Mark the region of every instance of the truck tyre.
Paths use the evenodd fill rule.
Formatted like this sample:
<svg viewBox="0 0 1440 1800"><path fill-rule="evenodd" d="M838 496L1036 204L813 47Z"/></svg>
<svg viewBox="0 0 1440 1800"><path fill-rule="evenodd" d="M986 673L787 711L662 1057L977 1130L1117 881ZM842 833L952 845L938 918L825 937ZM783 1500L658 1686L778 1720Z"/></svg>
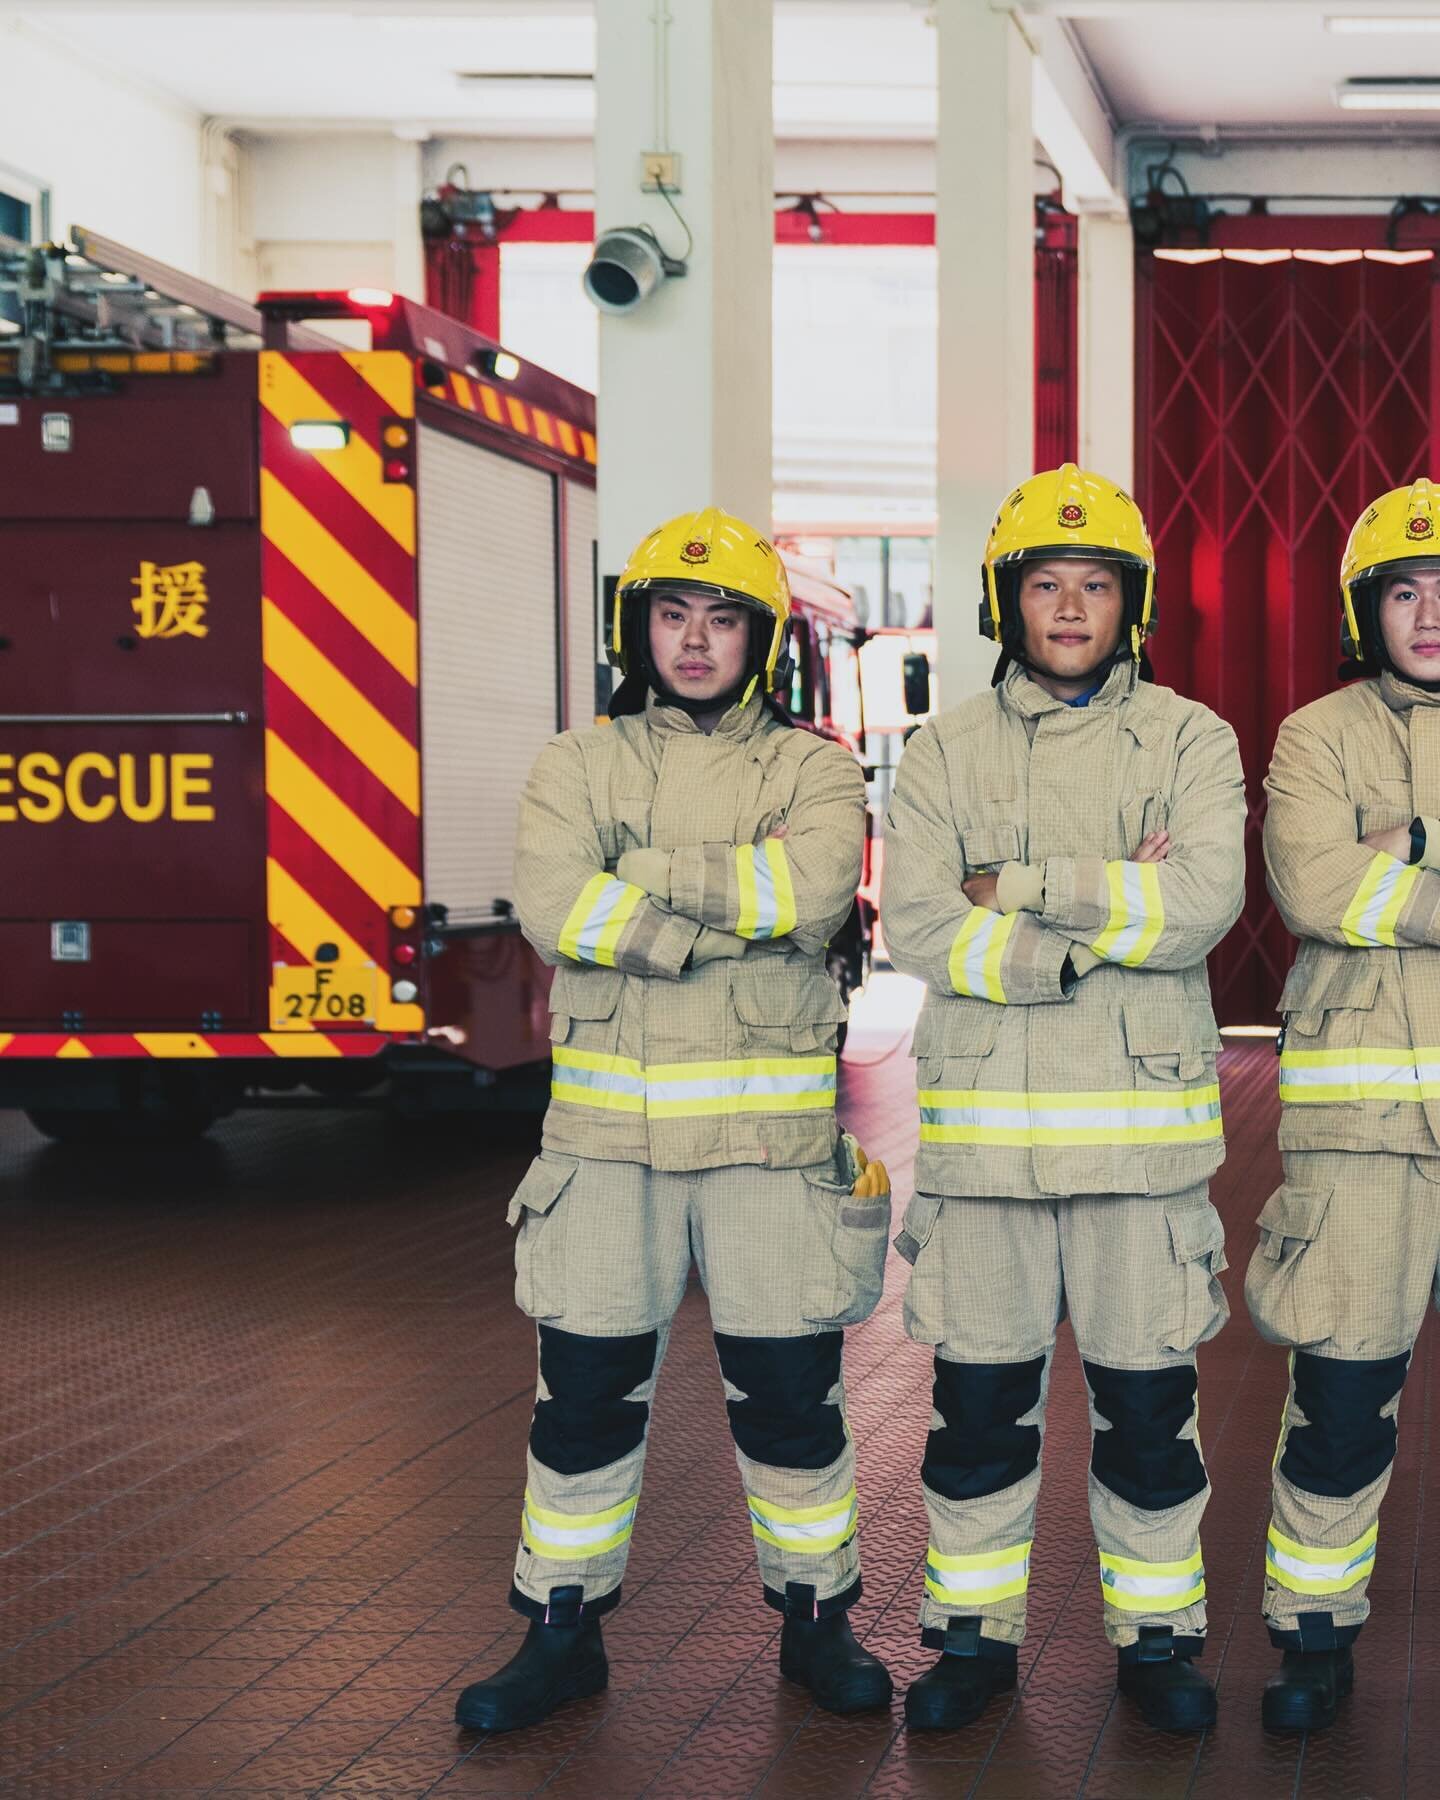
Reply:
<svg viewBox="0 0 1440 1800"><path fill-rule="evenodd" d="M204 1134L215 1121L216 1115L208 1111L185 1111L158 1115L133 1113L114 1109L79 1110L28 1109L26 1115L35 1130L56 1143L70 1145L156 1147L190 1142Z"/></svg>

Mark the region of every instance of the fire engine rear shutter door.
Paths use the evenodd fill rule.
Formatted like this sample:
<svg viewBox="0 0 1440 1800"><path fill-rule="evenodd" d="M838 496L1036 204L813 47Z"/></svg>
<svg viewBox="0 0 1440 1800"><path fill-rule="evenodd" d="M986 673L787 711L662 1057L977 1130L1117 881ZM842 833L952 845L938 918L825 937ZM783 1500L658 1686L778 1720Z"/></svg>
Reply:
<svg viewBox="0 0 1440 1800"><path fill-rule="evenodd" d="M557 623L555 497L552 476L425 425L419 432L419 560L424 883L427 899L448 906L453 923L473 922L495 916L495 902L512 900L516 811L524 783L539 751L557 729Z"/></svg>
<svg viewBox="0 0 1440 1800"><path fill-rule="evenodd" d="M596 489L568 479L565 484L566 727L572 729L592 725L598 710L597 665L605 656L598 629L595 572L595 549L598 513Z"/></svg>

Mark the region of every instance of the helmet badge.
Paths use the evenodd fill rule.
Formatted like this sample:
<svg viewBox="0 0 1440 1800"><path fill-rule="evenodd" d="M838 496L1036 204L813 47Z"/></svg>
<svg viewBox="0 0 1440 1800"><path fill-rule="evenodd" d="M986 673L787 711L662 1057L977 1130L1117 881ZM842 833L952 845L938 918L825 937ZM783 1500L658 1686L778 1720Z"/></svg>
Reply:
<svg viewBox="0 0 1440 1800"><path fill-rule="evenodd" d="M694 565L707 562L710 558L710 546L701 539L693 539L686 542L680 550L681 559L688 564Z"/></svg>
<svg viewBox="0 0 1440 1800"><path fill-rule="evenodd" d="M1407 518L1405 530L1406 537L1412 540L1430 540L1434 535L1434 523L1428 515L1413 515Z"/></svg>
<svg viewBox="0 0 1440 1800"><path fill-rule="evenodd" d="M1072 501L1061 504L1058 510L1058 522L1063 528L1076 529L1084 527L1087 522L1087 513L1083 505L1078 502Z"/></svg>

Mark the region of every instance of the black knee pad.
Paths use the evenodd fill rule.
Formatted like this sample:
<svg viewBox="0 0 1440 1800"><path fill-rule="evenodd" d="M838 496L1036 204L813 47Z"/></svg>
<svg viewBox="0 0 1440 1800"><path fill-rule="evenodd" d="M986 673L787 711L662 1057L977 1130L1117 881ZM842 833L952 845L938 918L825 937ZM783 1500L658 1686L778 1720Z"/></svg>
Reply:
<svg viewBox="0 0 1440 1800"><path fill-rule="evenodd" d="M637 1448L644 1439L649 1413L648 1402L627 1400L625 1396L649 1379L654 1369L659 1337L657 1331L631 1336L582 1336L543 1324L539 1326L540 1370L551 1397L536 1403L529 1444L538 1461L561 1475L573 1475L604 1468Z"/></svg>
<svg viewBox="0 0 1440 1800"><path fill-rule="evenodd" d="M944 1425L929 1431L921 1478L930 1490L954 1501L973 1499L1003 1491L1034 1471L1040 1459L1041 1428L1017 1422L1039 1402L1046 1360L1043 1355L1024 1362L1001 1364L956 1363L936 1357L933 1401Z"/></svg>
<svg viewBox="0 0 1440 1800"><path fill-rule="evenodd" d="M1381 1409L1399 1393L1408 1370L1409 1352L1378 1361L1343 1361L1296 1351L1294 1361L1295 1400L1309 1423L1288 1432L1279 1469L1296 1488L1322 1497L1349 1497L1369 1485L1389 1466L1396 1452L1397 1430L1394 1417L1380 1417Z"/></svg>
<svg viewBox="0 0 1440 1800"><path fill-rule="evenodd" d="M1096 1479L1123 1501L1138 1508L1157 1511L1178 1505L1203 1491L1207 1479L1196 1441L1177 1437L1193 1414L1198 1381L1193 1367L1184 1366L1155 1370L1114 1370L1084 1360L1083 1366L1097 1412L1111 1428L1094 1434L1091 1469Z"/></svg>
<svg viewBox="0 0 1440 1800"><path fill-rule="evenodd" d="M736 1447L750 1460L773 1467L818 1470L829 1466L840 1456L846 1440L840 1408L825 1401L841 1374L842 1331L832 1331L804 1337L760 1338L714 1333L722 1373L730 1384L741 1391L743 1398L726 1402Z"/></svg>

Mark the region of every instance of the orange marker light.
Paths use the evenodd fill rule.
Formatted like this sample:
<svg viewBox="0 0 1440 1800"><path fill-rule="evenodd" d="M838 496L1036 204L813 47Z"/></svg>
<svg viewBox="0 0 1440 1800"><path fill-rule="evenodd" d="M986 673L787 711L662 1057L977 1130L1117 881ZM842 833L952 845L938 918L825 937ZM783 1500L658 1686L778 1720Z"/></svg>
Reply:
<svg viewBox="0 0 1440 1800"><path fill-rule="evenodd" d="M390 915L391 923L398 929L403 931L412 928L416 922L417 916L415 909L408 906L399 906L391 909Z"/></svg>
<svg viewBox="0 0 1440 1800"><path fill-rule="evenodd" d="M382 434L382 441L389 448L402 448L410 444L410 433L405 426L393 423L386 426Z"/></svg>

